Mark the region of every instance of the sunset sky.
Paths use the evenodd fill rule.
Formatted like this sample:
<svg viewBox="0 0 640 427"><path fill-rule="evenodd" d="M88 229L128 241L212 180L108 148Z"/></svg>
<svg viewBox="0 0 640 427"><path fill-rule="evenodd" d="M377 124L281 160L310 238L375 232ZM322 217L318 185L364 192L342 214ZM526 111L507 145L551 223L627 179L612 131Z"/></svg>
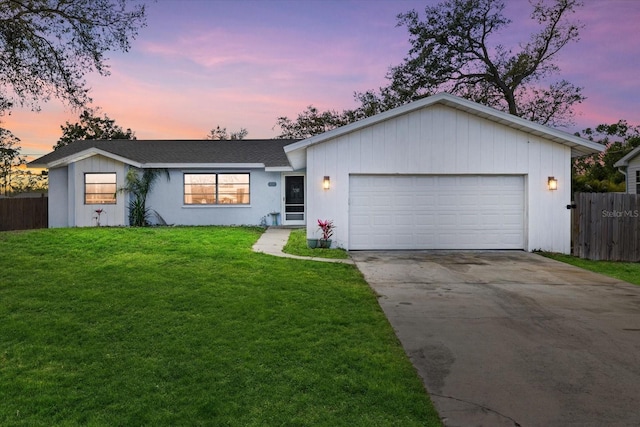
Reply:
<svg viewBox="0 0 640 427"><path fill-rule="evenodd" d="M95 107L99 107L120 126L134 130L138 139L202 139L216 124L235 132L244 126L249 132L247 138L273 138L279 134L274 128L277 117L285 115L293 118L311 104L319 108L339 110L356 107L352 93L385 86L388 67L401 63L409 48L406 27L396 27L396 14L414 9L423 12L424 6L439 3L431 0L255 0L159 0L148 4L148 25L141 30L129 53L110 53L110 77L88 76ZM576 17L585 25L580 41L565 48L558 57L562 77L583 88L588 99L576 109L576 126L564 130L573 131L623 119L634 125L640 125L640 36L640 0L586 0ZM42 111L16 110L2 118L1 126L7 128L20 138L23 151L31 159L49 151L61 135L60 127L65 121L76 122L79 115L55 100L43 105ZM516 47L518 42L526 42L534 27L529 19L530 7L526 0L508 0L506 13L513 21L508 30L491 42Z"/></svg>

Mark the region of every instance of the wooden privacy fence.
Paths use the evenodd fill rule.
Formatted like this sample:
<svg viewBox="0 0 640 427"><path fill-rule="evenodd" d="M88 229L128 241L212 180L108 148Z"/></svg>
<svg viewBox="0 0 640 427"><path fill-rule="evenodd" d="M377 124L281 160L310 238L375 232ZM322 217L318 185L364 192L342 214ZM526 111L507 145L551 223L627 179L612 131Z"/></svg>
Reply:
<svg viewBox="0 0 640 427"><path fill-rule="evenodd" d="M48 197L39 197L37 198L6 198L0 199L0 231L18 230L44 228L48 227Z"/></svg>
<svg viewBox="0 0 640 427"><path fill-rule="evenodd" d="M640 195L617 193L576 193L574 200L575 207L572 220L572 231L573 255L592 260L603 260L640 262Z"/></svg>

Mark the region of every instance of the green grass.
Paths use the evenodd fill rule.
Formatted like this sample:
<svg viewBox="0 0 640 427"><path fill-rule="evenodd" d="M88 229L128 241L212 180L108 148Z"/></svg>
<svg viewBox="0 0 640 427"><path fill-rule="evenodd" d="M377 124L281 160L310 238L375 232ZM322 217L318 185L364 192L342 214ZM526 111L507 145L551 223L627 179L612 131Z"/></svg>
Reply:
<svg viewBox="0 0 640 427"><path fill-rule="evenodd" d="M168 228L83 228L0 233L0 426L214 425L219 426L408 426L441 425L418 377L378 305L375 296L354 266L280 258L251 252L251 247L261 233L261 229L212 227Z"/></svg>
<svg viewBox="0 0 640 427"><path fill-rule="evenodd" d="M542 252L541 255L585 269L625 281L633 284L640 285L640 263L604 261L598 261L583 259L573 256L561 254Z"/></svg>
<svg viewBox="0 0 640 427"><path fill-rule="evenodd" d="M303 228L298 230L293 230L290 235L288 242L283 248L283 252L294 255L323 258L344 259L348 258L347 252L343 249L328 249L320 248L310 249L307 243L306 232Z"/></svg>

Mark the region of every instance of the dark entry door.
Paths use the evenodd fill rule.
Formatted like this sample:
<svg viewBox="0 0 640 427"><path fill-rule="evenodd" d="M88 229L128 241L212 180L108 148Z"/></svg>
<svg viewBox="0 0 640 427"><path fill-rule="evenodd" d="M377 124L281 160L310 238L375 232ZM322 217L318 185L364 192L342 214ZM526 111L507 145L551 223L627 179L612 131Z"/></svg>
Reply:
<svg viewBox="0 0 640 427"><path fill-rule="evenodd" d="M305 177L302 175L293 175L289 176L285 176L284 219L284 224L305 224L305 185L304 181Z"/></svg>

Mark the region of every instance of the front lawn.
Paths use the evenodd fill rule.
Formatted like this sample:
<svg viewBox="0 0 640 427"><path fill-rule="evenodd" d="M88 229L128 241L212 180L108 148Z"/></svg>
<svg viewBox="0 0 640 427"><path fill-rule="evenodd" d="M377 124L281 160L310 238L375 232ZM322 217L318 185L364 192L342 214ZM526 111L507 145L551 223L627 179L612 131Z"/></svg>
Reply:
<svg viewBox="0 0 640 427"><path fill-rule="evenodd" d="M312 249L308 247L308 244L305 229L297 229L291 231L287 244L283 247L283 252L295 255L321 258L348 259L348 253L343 249L334 249L316 248Z"/></svg>
<svg viewBox="0 0 640 427"><path fill-rule="evenodd" d="M640 285L640 263L604 261L597 261L582 259L578 257L562 254L541 252L541 255L585 269L625 281L633 284Z"/></svg>
<svg viewBox="0 0 640 427"><path fill-rule="evenodd" d="M331 426L410 426L441 425L422 385L360 272L353 266L280 258L250 251L262 230L249 228L195 227L191 228L82 228L0 233L0 425L20 426L77 425L108 426L118 425Z"/></svg>

